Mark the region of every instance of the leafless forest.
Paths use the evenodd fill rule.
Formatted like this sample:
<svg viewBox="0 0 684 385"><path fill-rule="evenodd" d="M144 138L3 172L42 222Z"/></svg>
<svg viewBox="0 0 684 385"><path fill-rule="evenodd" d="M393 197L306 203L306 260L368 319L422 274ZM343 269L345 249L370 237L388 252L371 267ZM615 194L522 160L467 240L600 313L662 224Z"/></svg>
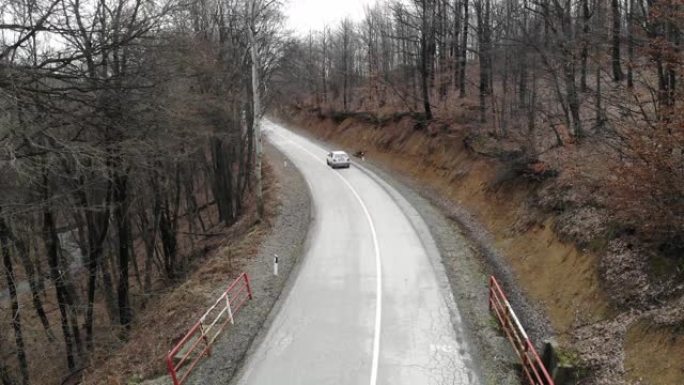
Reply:
<svg viewBox="0 0 684 385"><path fill-rule="evenodd" d="M682 111L682 76L681 29L684 24L684 4L680 1L619 1L416 0L383 2L367 9L365 19L357 23L349 21L312 33L287 49L290 94L299 95L295 108L340 122L351 117L381 127L409 116L415 120L415 130L428 130L430 135L448 135L453 128L465 132L464 145L478 154L506 161L512 172L538 179L556 178L559 174L577 183L566 190L583 187L581 204L572 200L554 203L590 207L612 224L615 235L639 236L639 241L677 267L672 271L681 273L684 224L684 115Z"/></svg>
<svg viewBox="0 0 684 385"><path fill-rule="evenodd" d="M515 155L496 148L497 155L532 160L554 148L604 144L601 150L621 159L611 173L620 179L614 182L622 200L619 204L625 220L639 218L634 225L669 243L682 244L683 215L682 152L683 133L681 28L684 21L684 6L681 1L562 1L422 0L409 2L389 2L367 9L365 19L359 23L345 21L301 40L291 54L298 59L299 77L290 83L303 95L314 95L300 102L328 114L332 111L340 121L349 116L363 112L372 121L381 123L393 113L411 113L422 126L436 117L478 127L471 132L470 142L495 142L494 147L505 147L504 142L515 142ZM463 110L477 111L476 120L456 116Z"/></svg>
<svg viewBox="0 0 684 385"><path fill-rule="evenodd" d="M39 0L0 1L0 240L3 264L2 311L3 332L0 336L0 382L5 385L59 383L67 374L97 364L96 355L125 340L139 310L155 300L155 291L183 279L187 267L202 253L193 247L219 227L233 225L259 197L259 159L255 159L254 123L261 110L258 97L263 91L281 51L280 6L277 2L245 1Z"/></svg>
<svg viewBox="0 0 684 385"><path fill-rule="evenodd" d="M648 309L667 302L684 292L684 133L682 39L684 4L681 0L386 0L368 8L362 22L346 21L295 39L283 32L280 0L243 0L1 0L0 5L0 248L3 264L0 341L0 381L2 385L52 383L95 363L128 337L137 313L153 302L156 290L179 283L194 259L202 256L195 246L219 227L233 225L254 205L261 216L259 140L255 140L255 119L269 103L341 122L350 117L380 127L411 118L415 129L433 136L457 134L468 151L505 163L502 182L520 177L542 185L536 206L572 219L558 231L579 244L628 265L619 269L620 280L606 267L606 287L614 289L618 307Z"/></svg>
<svg viewBox="0 0 684 385"><path fill-rule="evenodd" d="M380 123L392 113L411 112L423 125L435 118L451 118L461 109L476 110L478 119L459 122L478 127L470 139L475 141L481 136L515 142L520 156L534 158L553 148L599 141L605 143L624 159L622 183L668 220L643 223L651 230L667 237L682 233L682 187L675 180L681 179L682 127L682 76L681 30L684 18L682 1L567 1L418 0L382 3L367 9L365 19L357 24L349 21L312 33L290 49L293 79L288 83L300 97L300 104L336 114L339 121L349 114L367 113L366 118Z"/></svg>
<svg viewBox="0 0 684 385"><path fill-rule="evenodd" d="M513 199L519 206L514 225L504 231L519 234L552 224L554 235L585 253L597 255L596 274L600 291L607 294L609 310L598 323L596 317L577 309L574 320L562 320L572 328L558 331L577 341L572 348L583 349L583 364L602 374L589 383L617 383L616 373L625 374L621 349L624 332L607 335L607 331L626 330L634 319L642 319L647 330L662 330L674 342L684 322L682 307L684 288L684 137L682 29L684 25L683 1L635 0L414 0L380 2L366 9L365 18L358 22L346 21L309 34L287 49L288 95L298 95L283 113L314 127L318 121L351 143L348 132L357 132L359 150L366 146L387 158L402 161L401 152L412 153L416 170L429 170L450 180L454 192L468 179L469 167L448 159L484 159L498 174L483 189L497 200ZM667 358L661 367L649 360L645 337L631 362L643 362L654 378L668 371L670 378L651 383L681 383L681 359ZM561 291L564 277L558 275L547 292ZM665 352L667 342L651 340L653 352ZM593 290L579 285L574 296ZM525 191L523 200L512 193ZM521 277L534 282L534 276Z"/></svg>
<svg viewBox="0 0 684 385"><path fill-rule="evenodd" d="M339 26L326 27L324 31L313 31L295 47L299 82L293 83L304 95L313 94L316 106L332 107L340 111L381 108L391 102L410 111L418 111L428 120L433 118L435 108L444 105L443 100L452 95L462 98L473 91L477 93L480 123L490 122L497 136L511 135L522 128L531 131L547 128L553 131L555 141L547 145L560 146L600 131L619 132L618 122L642 128L672 127L677 120L678 78L681 74L680 31L682 20L682 3L675 1L586 1L570 2L548 1L421 0L386 2L367 9L365 19L357 24L345 19ZM534 152L545 144L529 143L530 151Z"/></svg>

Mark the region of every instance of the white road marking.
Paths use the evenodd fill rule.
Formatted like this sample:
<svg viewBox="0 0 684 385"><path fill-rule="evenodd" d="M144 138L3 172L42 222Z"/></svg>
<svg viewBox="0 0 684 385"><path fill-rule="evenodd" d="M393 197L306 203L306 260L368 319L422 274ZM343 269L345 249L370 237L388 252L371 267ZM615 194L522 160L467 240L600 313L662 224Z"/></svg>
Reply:
<svg viewBox="0 0 684 385"><path fill-rule="evenodd" d="M336 172L335 174L346 184L356 198L363 210L369 224L373 241L375 251L376 273L376 306L374 332L370 385L376 385L377 379L379 356L379 352L382 312L382 278L381 269L382 267L380 253L375 226L368 210L364 202L356 190L341 174ZM320 157L311 152L301 145L286 137L274 131L274 133L302 150L318 161L320 161Z"/></svg>

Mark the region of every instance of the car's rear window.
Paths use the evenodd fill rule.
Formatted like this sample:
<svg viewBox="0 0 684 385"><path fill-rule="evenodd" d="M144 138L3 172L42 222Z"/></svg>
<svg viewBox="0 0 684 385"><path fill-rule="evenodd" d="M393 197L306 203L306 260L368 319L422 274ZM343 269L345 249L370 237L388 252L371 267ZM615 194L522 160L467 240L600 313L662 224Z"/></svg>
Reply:
<svg viewBox="0 0 684 385"><path fill-rule="evenodd" d="M335 156L334 154L334 159L337 160L345 160L346 158L346 156L344 155L336 154Z"/></svg>

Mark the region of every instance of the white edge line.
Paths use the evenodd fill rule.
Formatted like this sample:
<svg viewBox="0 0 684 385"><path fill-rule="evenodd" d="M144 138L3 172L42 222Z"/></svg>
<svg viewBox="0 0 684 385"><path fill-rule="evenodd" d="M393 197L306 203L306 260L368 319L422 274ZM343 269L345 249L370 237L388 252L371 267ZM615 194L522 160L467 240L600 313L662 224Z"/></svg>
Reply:
<svg viewBox="0 0 684 385"><path fill-rule="evenodd" d="M374 330L373 346L370 385L376 385L377 381L378 366L382 311L382 277L381 270L382 266L381 262L380 253L375 226L368 210L364 202L354 187L339 173L335 173L346 185L352 192L362 208L369 224L372 236L375 251L376 277L376 306ZM320 161L319 156L311 152L301 145L286 137L276 132L272 132L298 147L318 161Z"/></svg>

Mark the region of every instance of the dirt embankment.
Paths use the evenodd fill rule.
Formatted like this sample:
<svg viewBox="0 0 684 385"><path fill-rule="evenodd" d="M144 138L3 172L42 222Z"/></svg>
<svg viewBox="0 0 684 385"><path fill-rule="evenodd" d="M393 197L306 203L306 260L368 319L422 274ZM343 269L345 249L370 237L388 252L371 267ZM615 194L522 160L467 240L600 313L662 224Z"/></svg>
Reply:
<svg viewBox="0 0 684 385"><path fill-rule="evenodd" d="M450 127L420 124L411 114L395 115L394 119L377 120L362 116L330 114L326 116L317 111L302 109L289 109L280 114L284 119L322 139L335 143L351 152L366 151L366 157L387 170L406 176L439 197L462 207L491 234L491 245L504 255L521 290L546 313L557 339L569 357L576 357L577 363L587 369L582 383L599 384L630 384L679 385L684 384L683 297L671 297L657 305L646 300L648 280L632 265L637 258L630 257L630 245L613 242L607 247L608 240L600 235L609 232L590 206L576 205L582 200L591 199L591 192L561 188L557 182L546 183L544 165L530 165L531 178L497 159L479 155L468 141L466 132ZM574 210L565 210L566 201L573 201ZM640 306L630 306L630 301L638 302Z"/></svg>

